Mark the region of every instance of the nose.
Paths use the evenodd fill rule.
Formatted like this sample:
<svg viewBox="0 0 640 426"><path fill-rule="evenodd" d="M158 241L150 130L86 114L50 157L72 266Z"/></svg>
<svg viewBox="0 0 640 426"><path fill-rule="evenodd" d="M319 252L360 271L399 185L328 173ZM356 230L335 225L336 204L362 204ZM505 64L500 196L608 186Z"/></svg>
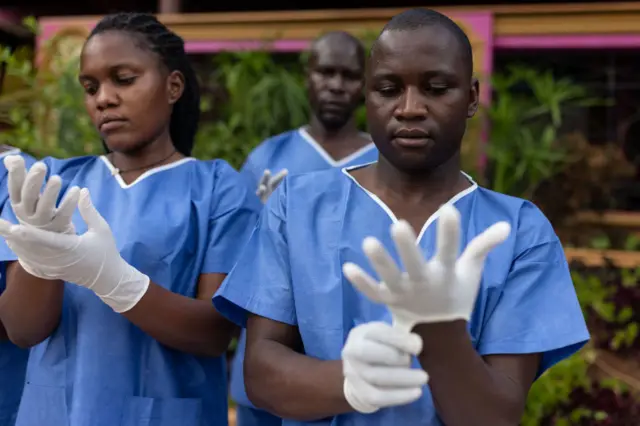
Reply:
<svg viewBox="0 0 640 426"><path fill-rule="evenodd" d="M424 98L417 88L409 87L404 93L400 99L395 112L395 117L400 121L418 121L427 119L428 111L427 106Z"/></svg>
<svg viewBox="0 0 640 426"><path fill-rule="evenodd" d="M102 84L95 95L96 103L97 108L102 111L110 107L116 106L119 101L117 90L110 85L106 84Z"/></svg>
<svg viewBox="0 0 640 426"><path fill-rule="evenodd" d="M344 93L345 90L344 85L344 77L339 73L335 73L329 77L327 82L327 86L331 92L339 94Z"/></svg>

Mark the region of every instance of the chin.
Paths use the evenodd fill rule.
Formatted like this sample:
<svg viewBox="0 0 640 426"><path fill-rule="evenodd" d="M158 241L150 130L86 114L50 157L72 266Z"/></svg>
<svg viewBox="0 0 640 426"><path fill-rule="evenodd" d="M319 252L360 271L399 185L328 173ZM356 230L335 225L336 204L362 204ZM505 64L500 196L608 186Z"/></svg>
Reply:
<svg viewBox="0 0 640 426"><path fill-rule="evenodd" d="M322 124L328 129L334 129L336 130L342 128L349 121L349 117L338 116L333 114L323 114L319 116L319 117Z"/></svg>
<svg viewBox="0 0 640 426"><path fill-rule="evenodd" d="M140 138L131 137L134 135L123 134L121 135L113 135L109 137L104 138L105 143L110 151L122 153L129 153L137 151L142 148L147 144L143 142L142 143Z"/></svg>
<svg viewBox="0 0 640 426"><path fill-rule="evenodd" d="M415 152L394 152L390 155L384 155L388 163L398 170L410 174L424 174L438 167L434 164L433 157L424 152L417 151Z"/></svg>

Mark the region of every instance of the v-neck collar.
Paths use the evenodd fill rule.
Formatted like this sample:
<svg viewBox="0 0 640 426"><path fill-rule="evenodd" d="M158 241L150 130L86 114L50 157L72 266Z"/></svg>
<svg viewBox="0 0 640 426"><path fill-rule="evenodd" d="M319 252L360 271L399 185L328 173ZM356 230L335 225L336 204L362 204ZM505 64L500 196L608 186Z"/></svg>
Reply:
<svg viewBox="0 0 640 426"><path fill-rule="evenodd" d="M461 174L471 182L471 186L459 192L452 197L430 216L423 225L420 232L417 237L416 244L419 244L430 225L439 217L442 207L446 205L452 205L461 199L474 192L478 187L477 183L467 174L461 171ZM356 185L366 194L386 213L394 224L400 221L390 208L376 195L362 186L349 172L375 163L374 161L366 164L342 168L341 171Z"/></svg>
<svg viewBox="0 0 640 426"><path fill-rule="evenodd" d="M171 163L156 167L146 171L140 175L137 179L128 184L127 184L117 172L117 170L105 155L101 155L100 158L109 170L112 175L121 188L126 189L130 188L138 183L143 180L157 173L167 170L175 168L179 166L188 162L195 161L195 158L191 157L187 157Z"/></svg>
<svg viewBox="0 0 640 426"><path fill-rule="evenodd" d="M304 127L300 127L298 131L301 137L332 167L340 167L344 166L375 147L375 144L372 142L366 145L349 155L339 160L335 160L322 146L321 144L314 139ZM370 139L369 135L365 133L360 133L364 138Z"/></svg>

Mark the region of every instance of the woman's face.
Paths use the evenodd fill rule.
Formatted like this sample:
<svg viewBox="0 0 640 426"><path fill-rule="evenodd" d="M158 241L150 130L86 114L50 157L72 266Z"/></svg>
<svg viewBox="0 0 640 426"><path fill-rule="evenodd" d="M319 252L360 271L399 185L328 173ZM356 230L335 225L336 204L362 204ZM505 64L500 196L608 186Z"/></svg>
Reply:
<svg viewBox="0 0 640 426"><path fill-rule="evenodd" d="M142 148L168 132L173 105L181 96L184 86L184 79L179 71L168 72L157 55L145 46L144 38L122 31L113 30L94 35L86 43L82 51L79 80L85 91L85 105L92 121L110 150L118 152L132 152Z"/></svg>

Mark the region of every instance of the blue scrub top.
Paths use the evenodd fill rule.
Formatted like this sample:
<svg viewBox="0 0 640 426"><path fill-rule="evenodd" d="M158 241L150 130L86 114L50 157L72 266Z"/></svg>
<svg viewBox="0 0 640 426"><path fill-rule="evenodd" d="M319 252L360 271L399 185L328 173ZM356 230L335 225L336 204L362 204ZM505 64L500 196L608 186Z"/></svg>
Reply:
<svg viewBox="0 0 640 426"><path fill-rule="evenodd" d="M146 334L123 316L114 312L91 291L66 282L61 322L49 338L31 350L25 387L16 426L226 426L228 419L226 367L224 357L210 358L200 357L168 348ZM253 229L262 205L244 179L223 160L201 161L188 158L146 172L131 184L125 184L105 157L81 157L67 160L45 159L50 175L59 174L63 180L63 191L74 185L88 188L97 209L110 225L122 257L156 283L175 293L195 298L200 274L229 273ZM3 241L0 248L0 261L16 260ZM79 234L86 232L86 225L76 210L74 223ZM13 219L12 211L6 207L2 217Z"/></svg>
<svg viewBox="0 0 640 426"><path fill-rule="evenodd" d="M384 203L357 183L346 168L287 177L268 201L246 250L213 299L220 312L238 324L245 325L247 312L298 327L307 355L322 360L338 360L349 331L359 324L374 321L392 322L390 314L385 305L375 304L357 291L342 275L342 265L347 262L356 263L371 275L376 276L361 248L363 240L370 235L378 238L398 263L399 259L389 229L397 219ZM585 344L589 337L572 282L562 245L546 217L530 202L501 194L474 185L449 200L461 213L463 246L497 221L508 221L513 230L507 241L490 253L487 260L475 309L468 325L472 342L479 355L543 353L539 373L572 354ZM351 413L316 422L284 420L283 426L321 425L332 426L441 426L427 384L423 397L412 404L384 409L369 415ZM434 255L438 212L426 222L419 236L418 242L425 258Z"/></svg>

